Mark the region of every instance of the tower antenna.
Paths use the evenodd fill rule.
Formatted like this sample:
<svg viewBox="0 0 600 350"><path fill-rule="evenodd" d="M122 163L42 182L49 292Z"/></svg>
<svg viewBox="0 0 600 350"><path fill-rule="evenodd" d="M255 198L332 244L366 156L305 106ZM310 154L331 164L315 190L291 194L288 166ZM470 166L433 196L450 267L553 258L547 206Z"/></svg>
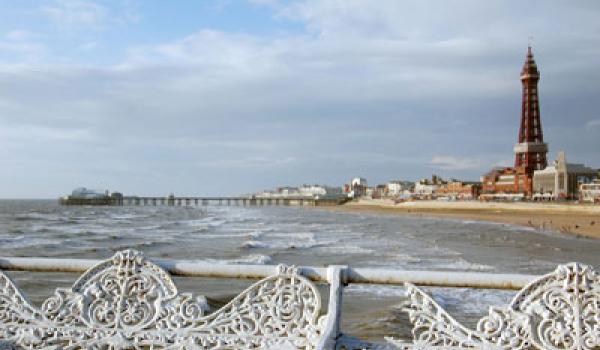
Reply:
<svg viewBox="0 0 600 350"><path fill-rule="evenodd" d="M531 47L532 45L532 43L534 38L531 34L529 37L528 35L528 47Z"/></svg>

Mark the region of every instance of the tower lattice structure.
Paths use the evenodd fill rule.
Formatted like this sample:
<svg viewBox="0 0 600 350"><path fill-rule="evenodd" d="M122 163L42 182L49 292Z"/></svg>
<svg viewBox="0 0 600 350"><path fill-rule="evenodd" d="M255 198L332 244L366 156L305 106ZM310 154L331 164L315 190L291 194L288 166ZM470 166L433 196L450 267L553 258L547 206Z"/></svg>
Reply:
<svg viewBox="0 0 600 350"><path fill-rule="evenodd" d="M538 94L538 83L540 78L540 74L532 53L531 46L529 46L525 63L521 72L522 92L522 106L521 121L518 138L518 143L514 146L515 156L515 168L526 174L530 177L533 175L534 170L543 170L547 165L547 160L546 155L548 151L548 146L543 140Z"/></svg>

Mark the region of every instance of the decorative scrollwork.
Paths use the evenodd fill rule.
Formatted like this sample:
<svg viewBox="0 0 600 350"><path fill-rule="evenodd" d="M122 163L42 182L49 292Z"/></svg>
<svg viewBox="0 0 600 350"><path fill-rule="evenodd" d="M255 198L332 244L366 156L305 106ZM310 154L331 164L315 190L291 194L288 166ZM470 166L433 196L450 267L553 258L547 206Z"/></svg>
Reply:
<svg viewBox="0 0 600 350"><path fill-rule="evenodd" d="M455 320L429 296L417 287L407 284L407 294L410 299L405 308L413 325L413 343L409 344L390 339L388 340L402 348L425 349L439 348L494 349L502 350L517 349L584 350L600 349L600 278L592 267L575 263L560 266L553 272L534 281L521 290L506 308L491 307L488 315L479 320L476 330L467 329Z"/></svg>
<svg viewBox="0 0 600 350"><path fill-rule="evenodd" d="M113 258L94 266L80 277L70 289L57 289L55 295L47 299L38 310L26 300L8 277L0 272L0 342L8 341L20 347L35 349L59 348L64 349L293 349L314 349L321 336L326 316L320 316L321 300L318 290L309 280L299 275L296 268L280 266L277 274L257 282L216 312L206 316L208 308L205 298L179 292L168 273L136 251L126 250L115 254Z"/></svg>

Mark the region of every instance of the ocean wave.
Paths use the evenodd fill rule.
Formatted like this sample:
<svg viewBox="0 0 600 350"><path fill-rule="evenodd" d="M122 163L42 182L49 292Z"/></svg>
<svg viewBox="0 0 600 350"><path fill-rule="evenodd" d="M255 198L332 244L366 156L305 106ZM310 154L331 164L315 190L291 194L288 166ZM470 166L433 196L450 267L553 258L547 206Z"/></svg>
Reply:
<svg viewBox="0 0 600 350"><path fill-rule="evenodd" d="M243 243L242 244L241 248L247 249L254 248L273 248L274 246L275 245L271 244L265 242L250 240L252 241L246 241Z"/></svg>
<svg viewBox="0 0 600 350"><path fill-rule="evenodd" d="M489 265L474 263L469 262L463 259L453 261L444 261L432 262L428 264L428 267L433 268L438 268L446 270L474 271L490 271L495 270L493 266Z"/></svg>
<svg viewBox="0 0 600 350"><path fill-rule="evenodd" d="M191 227L216 227L221 226L226 223L227 223L227 220L213 217L207 217L209 218L196 219L183 221L184 224Z"/></svg>
<svg viewBox="0 0 600 350"><path fill-rule="evenodd" d="M4 240L0 240L0 245L5 249L17 249L34 247L37 248L43 246L57 245L62 244L61 241L52 239L33 237L18 236L13 238Z"/></svg>
<svg viewBox="0 0 600 350"><path fill-rule="evenodd" d="M503 306L507 305L516 293L512 291L483 289L461 288L425 288L426 292L429 293L438 304L451 313L463 313L483 315L486 313L490 306Z"/></svg>
<svg viewBox="0 0 600 350"><path fill-rule="evenodd" d="M206 262L210 263L221 264L233 264L231 265L240 264L263 265L271 264L273 260L271 256L267 255L259 254L250 254L250 255L239 257L241 258L227 259L204 259L199 261L206 263Z"/></svg>
<svg viewBox="0 0 600 350"><path fill-rule="evenodd" d="M322 246L328 244L328 242L319 242L313 241L305 242L283 241L269 242L253 240L249 240L242 243L241 248L244 249L260 248L275 249L307 249Z"/></svg>
<svg viewBox="0 0 600 350"><path fill-rule="evenodd" d="M198 237L205 238L221 239L230 238L259 238L261 234L258 232L251 231L253 232L239 233L217 233L203 234Z"/></svg>
<svg viewBox="0 0 600 350"><path fill-rule="evenodd" d="M344 293L355 294L363 294L375 296L380 297L392 297L396 298L405 296L406 290L403 286L377 285L376 284L350 284L344 288Z"/></svg>
<svg viewBox="0 0 600 350"><path fill-rule="evenodd" d="M318 250L321 251L335 253L340 254L338 253L349 254L371 254L375 252L375 250L354 245L336 245L334 246L322 246L318 247ZM337 243L332 241L327 243L323 242L325 244L330 244Z"/></svg>
<svg viewBox="0 0 600 350"><path fill-rule="evenodd" d="M33 212L34 213L28 213L20 215L18 215L12 218L13 221L54 221L59 219L60 218L55 215L51 215Z"/></svg>
<svg viewBox="0 0 600 350"><path fill-rule="evenodd" d="M142 217L141 215L132 214L126 213L122 214L111 214L110 217L111 219L120 220L127 220Z"/></svg>

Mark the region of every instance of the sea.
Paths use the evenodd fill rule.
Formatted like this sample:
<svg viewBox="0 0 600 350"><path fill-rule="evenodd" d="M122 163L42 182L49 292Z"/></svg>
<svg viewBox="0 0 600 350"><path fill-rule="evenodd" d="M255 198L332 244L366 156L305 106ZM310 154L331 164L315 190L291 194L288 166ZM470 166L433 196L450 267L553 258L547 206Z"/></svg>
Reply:
<svg viewBox="0 0 600 350"><path fill-rule="evenodd" d="M353 212L311 207L247 207L225 206L189 207L139 206L109 207L61 206L55 200L0 200L0 256L107 259L117 251L130 248L141 251L149 258L191 260L216 263L265 265L278 264L324 266L332 264L393 269L539 274L550 273L559 264L575 261L600 267L600 241L512 225L455 219ZM405 299L403 286L350 284L344 290L342 332L368 340L381 340L385 336L410 337L410 326L401 306ZM425 288L454 317L472 328L492 305L502 306L509 303L516 291L458 288ZM206 296L215 310L251 284L252 280L175 277L180 291ZM78 273L41 273L8 271L10 275L33 303L40 305L58 287L67 288L77 279ZM321 286L323 297L327 297L326 286Z"/></svg>

